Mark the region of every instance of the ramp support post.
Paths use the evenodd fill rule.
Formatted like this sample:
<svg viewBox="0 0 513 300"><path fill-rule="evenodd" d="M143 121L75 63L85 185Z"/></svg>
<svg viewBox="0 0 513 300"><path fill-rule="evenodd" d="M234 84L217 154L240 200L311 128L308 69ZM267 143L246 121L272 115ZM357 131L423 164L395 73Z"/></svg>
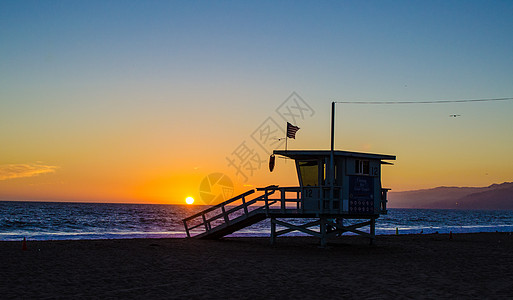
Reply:
<svg viewBox="0 0 513 300"><path fill-rule="evenodd" d="M271 232L270 243L271 245L275 245L276 241L276 225L275 218L273 217L271 217Z"/></svg>

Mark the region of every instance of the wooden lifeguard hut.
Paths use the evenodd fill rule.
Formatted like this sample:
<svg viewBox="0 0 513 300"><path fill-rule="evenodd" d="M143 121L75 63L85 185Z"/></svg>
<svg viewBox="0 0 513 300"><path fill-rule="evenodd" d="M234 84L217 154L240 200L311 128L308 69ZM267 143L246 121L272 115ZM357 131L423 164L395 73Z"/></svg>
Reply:
<svg viewBox="0 0 513 300"><path fill-rule="evenodd" d="M375 224L380 215L387 213L387 189L381 186L381 166L397 158L389 155L334 150L335 102L332 102L331 133L331 150L274 150L271 156L270 169L274 169L274 156L278 155L295 161L299 185L295 187L281 187L273 185L248 191L224 202L206 209L183 220L187 237L193 236L198 238L213 239L219 238L268 218L271 222L271 244L274 244L277 236L297 231L320 238L321 246L325 246L329 238L340 236L347 231L369 237L371 245L375 236ZM286 219L305 219L305 224L292 224ZM352 219L351 224L344 225L345 219ZM360 229L369 226L368 232ZM285 228L278 231L277 225Z"/></svg>
<svg viewBox="0 0 513 300"><path fill-rule="evenodd" d="M271 220L271 244L275 243L276 237L294 231L299 231L320 238L321 246L325 246L328 238L339 236L346 232L350 232L370 237L371 244L375 236L375 223L380 214L387 214L387 189L381 186L381 166L391 160L395 160L395 156L378 154L343 151L317 150L275 150L273 154L295 160L299 186L295 187L281 187L274 185L249 191L205 210L183 220L184 226L188 237L194 236L200 238L219 238L267 218ZM290 218L299 219L308 219L305 224L298 225L285 221ZM345 218L359 220L348 225L344 225ZM370 229L366 232L359 229L368 225ZM276 225L286 228L277 231ZM255 197L254 192L262 193ZM318 231L310 228L317 227Z"/></svg>

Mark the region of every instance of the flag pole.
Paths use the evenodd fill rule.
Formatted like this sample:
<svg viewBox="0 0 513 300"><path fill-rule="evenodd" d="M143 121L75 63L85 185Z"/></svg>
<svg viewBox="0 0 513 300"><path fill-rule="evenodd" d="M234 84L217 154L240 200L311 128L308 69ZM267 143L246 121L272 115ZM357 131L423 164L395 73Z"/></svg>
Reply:
<svg viewBox="0 0 513 300"><path fill-rule="evenodd" d="M331 182L330 196L333 200L334 192L335 179L334 160L334 140L335 110L335 103L333 100L331 110L331 141L330 162L330 184Z"/></svg>
<svg viewBox="0 0 513 300"><path fill-rule="evenodd" d="M331 140L330 163L331 179L333 185L335 176L334 171L334 139L335 111L335 103L333 100L331 110Z"/></svg>
<svg viewBox="0 0 513 300"><path fill-rule="evenodd" d="M332 102L332 104L331 111L332 109L331 118L331 151L333 154L334 148L334 126L335 122L334 118L335 114L335 102Z"/></svg>

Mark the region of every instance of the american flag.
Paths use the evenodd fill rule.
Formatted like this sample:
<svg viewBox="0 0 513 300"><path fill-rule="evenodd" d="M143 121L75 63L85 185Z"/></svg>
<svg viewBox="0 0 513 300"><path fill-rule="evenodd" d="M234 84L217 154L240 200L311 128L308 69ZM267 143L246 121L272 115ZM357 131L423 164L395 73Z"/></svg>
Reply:
<svg viewBox="0 0 513 300"><path fill-rule="evenodd" d="M287 124L287 138L291 138L295 139L295 135L296 133L300 128L291 124L288 121Z"/></svg>

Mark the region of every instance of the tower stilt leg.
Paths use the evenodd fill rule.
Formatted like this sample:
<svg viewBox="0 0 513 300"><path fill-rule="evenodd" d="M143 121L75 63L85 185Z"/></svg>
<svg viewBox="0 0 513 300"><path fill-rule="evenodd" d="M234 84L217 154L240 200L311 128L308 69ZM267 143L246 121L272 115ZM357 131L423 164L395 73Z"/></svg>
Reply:
<svg viewBox="0 0 513 300"><path fill-rule="evenodd" d="M271 245L275 245L276 241L276 223L274 222L275 218L271 218L271 232L270 243Z"/></svg>
<svg viewBox="0 0 513 300"><path fill-rule="evenodd" d="M327 230L326 221L327 221L325 217L321 217L320 220L320 234L321 232L320 246L323 248L327 246L327 236L326 238Z"/></svg>
<svg viewBox="0 0 513 300"><path fill-rule="evenodd" d="M373 245L374 240L375 236L375 220L377 219L373 218L372 217L370 224L370 245Z"/></svg>

